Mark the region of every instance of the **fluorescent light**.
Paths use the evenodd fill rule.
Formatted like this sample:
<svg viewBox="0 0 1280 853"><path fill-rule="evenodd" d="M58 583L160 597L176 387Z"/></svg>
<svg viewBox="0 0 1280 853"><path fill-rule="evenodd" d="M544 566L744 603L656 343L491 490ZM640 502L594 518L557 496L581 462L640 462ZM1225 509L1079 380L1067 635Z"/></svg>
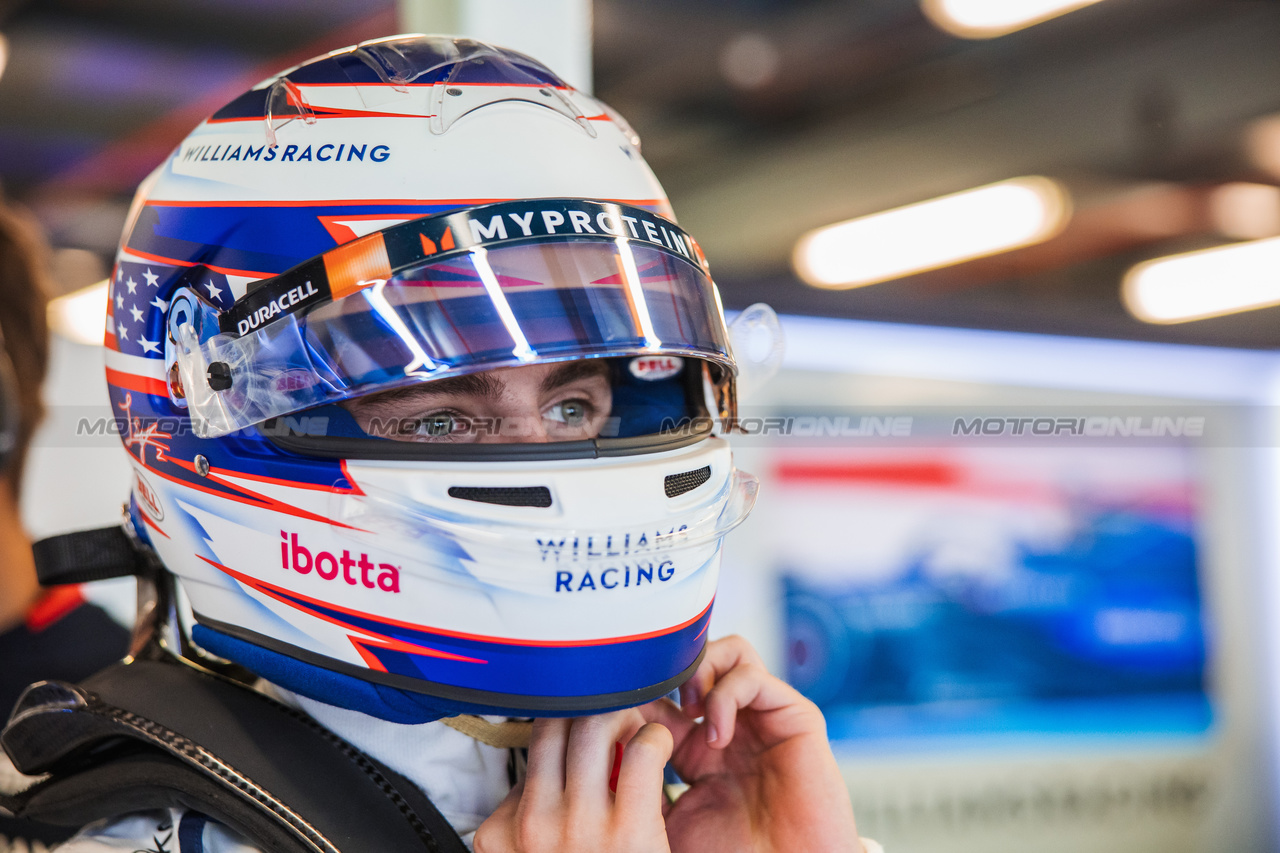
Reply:
<svg viewBox="0 0 1280 853"><path fill-rule="evenodd" d="M1135 317L1146 322L1164 324L1190 321L1280 304L1280 238L1271 238L1160 258L1137 265L1126 274L1122 287L1122 295L1127 308Z"/></svg>
<svg viewBox="0 0 1280 853"><path fill-rule="evenodd" d="M816 287L833 288L858 287L967 261L1044 241L1058 233L1071 215L1067 191L1058 183L1042 176L1017 178L870 215L818 229L800 238L793 255L794 268L803 280Z"/></svg>
<svg viewBox="0 0 1280 853"><path fill-rule="evenodd" d="M787 344L782 370L854 374L872 377L907 378L1176 398L1258 403L1273 407L1278 400L1276 380L1280 357L1276 353L1219 347L1082 338L1028 333L924 326L868 321L782 315L780 319Z"/></svg>
<svg viewBox="0 0 1280 853"><path fill-rule="evenodd" d="M76 343L91 345L101 345L104 339L104 327L106 316L108 293L108 279L51 300L48 305L47 318L51 329L63 337Z"/></svg>
<svg viewBox="0 0 1280 853"><path fill-rule="evenodd" d="M0 75L2 77L7 63L9 52L7 38L0 32Z"/></svg>
<svg viewBox="0 0 1280 853"><path fill-rule="evenodd" d="M1100 0L920 0L923 11L941 29L963 38L991 38L1033 25L1095 3Z"/></svg>

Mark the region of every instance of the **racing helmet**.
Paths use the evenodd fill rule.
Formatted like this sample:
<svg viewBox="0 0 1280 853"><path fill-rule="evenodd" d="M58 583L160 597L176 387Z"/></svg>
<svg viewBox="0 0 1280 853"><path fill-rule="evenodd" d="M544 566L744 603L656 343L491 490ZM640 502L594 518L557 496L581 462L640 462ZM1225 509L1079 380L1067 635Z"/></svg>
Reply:
<svg viewBox="0 0 1280 853"><path fill-rule="evenodd" d="M113 270L105 340L109 392L134 475L128 523L180 584L191 610L190 639L200 648L311 699L406 724L463 712L551 716L590 713L638 704L667 693L694 672L706 642L724 535L746 517L758 483L736 467L723 433L736 413L735 335L764 334L752 375L766 375L781 355L773 312L753 306L729 329L702 250L676 223L662 189L640 155L638 138L620 116L523 54L467 39L414 35L365 42L309 61L262 82L203 121L137 190ZM596 434L562 441L529 441L500 422L460 425L447 415L372 423L352 416L354 402L501 369L585 363L608 376L612 403Z"/></svg>

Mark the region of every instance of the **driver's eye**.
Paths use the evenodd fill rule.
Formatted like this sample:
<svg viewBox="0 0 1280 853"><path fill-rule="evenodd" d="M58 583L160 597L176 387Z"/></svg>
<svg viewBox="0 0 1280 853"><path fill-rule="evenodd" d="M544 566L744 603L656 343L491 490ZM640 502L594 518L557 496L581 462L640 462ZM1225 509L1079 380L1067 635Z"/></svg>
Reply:
<svg viewBox="0 0 1280 853"><path fill-rule="evenodd" d="M580 427L585 423L589 415L589 406L584 400L576 399L571 399L557 403L547 410L546 417L551 420L557 421L571 427Z"/></svg>
<svg viewBox="0 0 1280 853"><path fill-rule="evenodd" d="M456 421L452 415L447 413L435 413L424 416L418 420L415 432L419 435L434 437L446 436L455 431Z"/></svg>

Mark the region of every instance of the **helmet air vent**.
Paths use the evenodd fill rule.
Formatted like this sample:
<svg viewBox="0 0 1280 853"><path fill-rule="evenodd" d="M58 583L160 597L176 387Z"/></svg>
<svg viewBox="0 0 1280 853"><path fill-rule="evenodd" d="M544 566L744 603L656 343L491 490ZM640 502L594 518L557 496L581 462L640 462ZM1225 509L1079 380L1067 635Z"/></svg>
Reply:
<svg viewBox="0 0 1280 853"><path fill-rule="evenodd" d="M524 506L546 508L552 505L551 493L547 487L467 487L455 486L448 489L449 496L464 500L511 506Z"/></svg>
<svg viewBox="0 0 1280 853"><path fill-rule="evenodd" d="M664 489L668 498L673 498L691 491L709 480L711 475L711 469L709 465L702 468L666 476L664 480Z"/></svg>

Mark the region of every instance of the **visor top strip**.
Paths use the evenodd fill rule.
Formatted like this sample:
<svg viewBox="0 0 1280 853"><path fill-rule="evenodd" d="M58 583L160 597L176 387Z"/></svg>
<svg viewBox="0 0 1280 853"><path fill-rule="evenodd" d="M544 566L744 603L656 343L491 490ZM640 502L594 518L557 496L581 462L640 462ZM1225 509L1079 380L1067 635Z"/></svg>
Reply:
<svg viewBox="0 0 1280 853"><path fill-rule="evenodd" d="M316 307L386 281L405 270L467 254L478 248L490 250L503 245L539 240L593 240L619 243L629 241L660 250L689 263L710 279L708 264L698 243L676 224L644 209L613 202L604 203L573 199L535 199L491 204L409 220L346 243L281 274L251 285L248 293L218 317L220 331L238 338L263 325L260 321L310 311Z"/></svg>

